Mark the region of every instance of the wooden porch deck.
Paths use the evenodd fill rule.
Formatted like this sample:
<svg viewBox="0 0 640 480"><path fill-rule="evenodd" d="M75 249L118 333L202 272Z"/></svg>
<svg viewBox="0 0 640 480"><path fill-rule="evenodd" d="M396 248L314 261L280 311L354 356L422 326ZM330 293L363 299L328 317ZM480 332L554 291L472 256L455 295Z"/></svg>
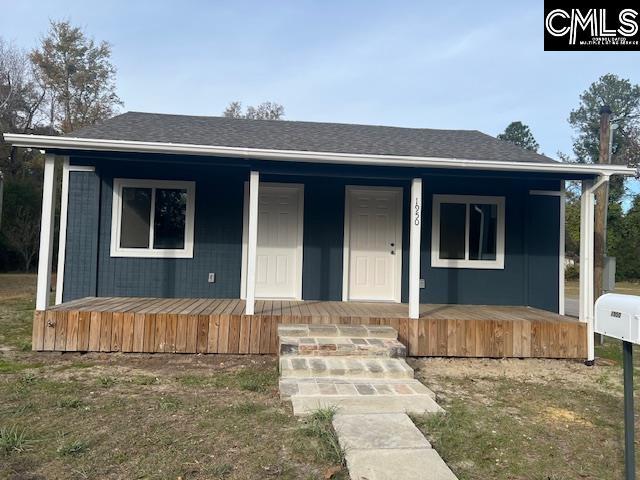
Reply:
<svg viewBox="0 0 640 480"><path fill-rule="evenodd" d="M452 305L421 305L420 319L408 319L408 305L355 302L285 301L256 301L255 315L245 315L245 301L237 299L176 299L125 297L89 297L64 303L44 311L37 311L34 317L33 348L40 351L73 351L274 354L277 350L277 323L334 323L391 325L398 330L400 340L408 346L409 354L415 356L579 358L586 357L586 325L571 318L527 307Z"/></svg>

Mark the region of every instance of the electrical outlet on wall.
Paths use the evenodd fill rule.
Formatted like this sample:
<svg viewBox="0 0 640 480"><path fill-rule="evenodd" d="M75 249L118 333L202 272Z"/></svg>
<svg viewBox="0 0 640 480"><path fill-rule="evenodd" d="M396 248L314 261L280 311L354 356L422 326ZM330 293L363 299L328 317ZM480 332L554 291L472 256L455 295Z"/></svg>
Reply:
<svg viewBox="0 0 640 480"><path fill-rule="evenodd" d="M208 276L208 283L215 283L215 273L209 273Z"/></svg>
<svg viewBox="0 0 640 480"><path fill-rule="evenodd" d="M419 279L419 288L423 289L427 286L426 285L425 279Z"/></svg>

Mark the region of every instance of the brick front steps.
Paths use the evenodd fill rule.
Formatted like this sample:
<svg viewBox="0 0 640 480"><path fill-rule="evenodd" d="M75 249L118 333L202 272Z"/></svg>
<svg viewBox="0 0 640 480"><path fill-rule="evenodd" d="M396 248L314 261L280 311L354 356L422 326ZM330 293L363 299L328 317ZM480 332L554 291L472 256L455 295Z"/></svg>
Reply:
<svg viewBox="0 0 640 480"><path fill-rule="evenodd" d="M388 326L368 325L343 325L321 324L286 324L278 326L278 332L280 336L287 337L338 337L361 338L378 338L397 339L397 331L393 328Z"/></svg>
<svg viewBox="0 0 640 480"><path fill-rule="evenodd" d="M406 347L397 340L397 333L393 328L385 326L341 325L286 325L278 326L280 379L279 384L281 399L291 401L295 415L302 416L323 408L337 408L333 423L341 446L346 452L347 465L353 480L392 480L399 478L406 480L428 479L435 480L456 480L455 476L411 421L406 413L425 414L444 412L436 403L434 393L413 377L413 370L405 361Z"/></svg>
<svg viewBox="0 0 640 480"><path fill-rule="evenodd" d="M279 355L320 356L346 356L405 357L406 353L406 347L396 339L384 338L341 337L337 336L331 337L288 337L280 336L279 343Z"/></svg>

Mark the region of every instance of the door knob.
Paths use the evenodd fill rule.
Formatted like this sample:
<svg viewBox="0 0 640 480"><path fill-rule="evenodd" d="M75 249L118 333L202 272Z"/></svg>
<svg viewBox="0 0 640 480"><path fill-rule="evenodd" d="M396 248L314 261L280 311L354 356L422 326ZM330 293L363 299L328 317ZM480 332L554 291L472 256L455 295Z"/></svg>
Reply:
<svg viewBox="0 0 640 480"><path fill-rule="evenodd" d="M395 250L391 250L390 253L391 255L395 255Z"/></svg>

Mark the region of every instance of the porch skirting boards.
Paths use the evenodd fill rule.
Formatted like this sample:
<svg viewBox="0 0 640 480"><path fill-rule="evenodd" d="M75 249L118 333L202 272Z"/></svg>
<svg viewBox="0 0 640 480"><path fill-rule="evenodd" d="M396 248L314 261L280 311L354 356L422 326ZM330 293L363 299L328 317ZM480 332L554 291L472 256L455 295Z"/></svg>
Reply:
<svg viewBox="0 0 640 480"><path fill-rule="evenodd" d="M35 311L33 328L33 349L39 351L62 351L260 354L275 354L277 350L277 325L281 323L326 323L388 325L399 331L399 340L406 345L410 356L553 358L585 358L587 353L586 325L571 318L527 307L447 305L421 305L420 319L409 319L407 305L342 302L288 301L256 301L255 315L245 315L243 300L189 299L110 298L87 298L65 303L44 311Z"/></svg>

